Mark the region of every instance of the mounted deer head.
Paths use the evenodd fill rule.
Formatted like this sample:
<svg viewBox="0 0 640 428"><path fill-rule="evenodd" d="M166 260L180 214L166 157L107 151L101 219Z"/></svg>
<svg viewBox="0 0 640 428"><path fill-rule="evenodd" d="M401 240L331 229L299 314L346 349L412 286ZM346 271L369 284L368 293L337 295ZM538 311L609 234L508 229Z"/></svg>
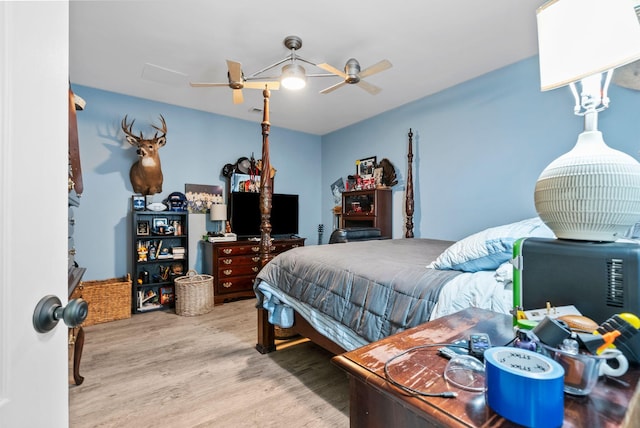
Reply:
<svg viewBox="0 0 640 428"><path fill-rule="evenodd" d="M145 139L142 133L138 136L133 134L132 129L135 119L128 125L126 115L122 121L122 129L126 136L127 141L132 145L137 147L137 154L139 158L131 167L130 172L130 179L134 192L144 195L151 195L162 192L163 177L159 155L159 148L163 147L166 143L166 134L167 130L166 123L162 115L160 115L162 127L151 126L157 131L152 139ZM163 133L158 137L158 132Z"/></svg>

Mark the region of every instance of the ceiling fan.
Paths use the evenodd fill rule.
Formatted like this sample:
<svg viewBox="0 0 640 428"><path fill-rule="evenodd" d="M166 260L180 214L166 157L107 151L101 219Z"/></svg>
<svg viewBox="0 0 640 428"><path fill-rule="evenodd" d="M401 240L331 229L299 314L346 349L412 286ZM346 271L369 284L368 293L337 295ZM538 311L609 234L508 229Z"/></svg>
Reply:
<svg viewBox="0 0 640 428"><path fill-rule="evenodd" d="M386 59L379 62L361 71L360 63L354 58L352 58L347 61L343 72L334 67L325 63L317 64L318 67L343 78L345 80L320 91L321 94L327 94L347 84L355 84L366 91L375 96L382 89L374 85L363 80L362 79L385 70L391 68L392 64Z"/></svg>
<svg viewBox="0 0 640 428"><path fill-rule="evenodd" d="M243 88L252 89L263 89L267 87L271 90L278 90L280 85L280 81L249 81L249 79L245 77L242 71L240 63L235 61L227 60L228 74L228 83L189 82L192 87L222 87L227 86L233 89L232 99L234 104L241 104L244 100L242 90Z"/></svg>
<svg viewBox="0 0 640 428"><path fill-rule="evenodd" d="M302 39L297 36L287 36L283 41L284 46L290 50L290 54L284 58L246 77L242 71L240 63L233 61L227 60L228 72L228 83L189 83L194 87L205 87L228 86L233 89L233 103L238 104L243 102L242 88L264 89L265 85L270 89L278 90L281 83L285 88L294 90L304 88L307 78L314 77L340 76L345 80L320 92L326 94L346 84L356 84L368 92L375 95L382 90L378 87L362 80L366 77L385 70L392 66L388 60L383 60L372 66L362 70L357 60L353 58L349 59L344 68L344 72L326 63L316 64L297 55L296 51L302 47ZM329 72L321 74L307 74L305 69L298 63L303 62ZM286 63L282 68L280 76L265 76L264 73Z"/></svg>

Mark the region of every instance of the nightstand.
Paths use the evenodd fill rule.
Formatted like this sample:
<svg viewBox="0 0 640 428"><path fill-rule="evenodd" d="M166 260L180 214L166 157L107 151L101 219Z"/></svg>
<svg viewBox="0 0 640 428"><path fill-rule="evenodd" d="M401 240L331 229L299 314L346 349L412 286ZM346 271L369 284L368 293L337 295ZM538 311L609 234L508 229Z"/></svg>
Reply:
<svg viewBox="0 0 640 428"><path fill-rule="evenodd" d="M448 385L442 376L448 360L438 355L436 347L430 352L421 353L420 369L422 376L415 376L417 370L408 370L397 380L406 385L422 389L419 385L428 385L428 391L454 391L458 393L458 398L420 397L409 395L385 381L384 364L390 358L414 346L432 343L450 343L459 339L468 338L469 334L476 332L489 334L493 346L505 345L513 338L512 317L476 308L469 308L459 312L421 325L333 358L333 362L348 373L350 380L350 428L362 427L377 428L396 426L405 428L418 427L515 427L519 426L499 416L485 404L484 394L465 391ZM565 394L565 410L563 427L615 427L621 425L640 376L640 368L632 366L623 377L617 379L627 383L627 388L619 383L601 378L589 397L577 397Z"/></svg>

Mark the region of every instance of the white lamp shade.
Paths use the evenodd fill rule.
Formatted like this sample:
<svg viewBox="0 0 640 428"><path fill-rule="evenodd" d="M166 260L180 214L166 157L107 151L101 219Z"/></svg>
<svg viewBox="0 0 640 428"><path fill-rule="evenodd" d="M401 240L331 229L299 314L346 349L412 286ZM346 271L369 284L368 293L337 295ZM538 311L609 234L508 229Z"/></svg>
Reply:
<svg viewBox="0 0 640 428"><path fill-rule="evenodd" d="M212 204L210 208L210 220L213 221L226 221L227 219L227 205L225 204Z"/></svg>
<svg viewBox="0 0 640 428"><path fill-rule="evenodd" d="M591 75L604 72L640 59L640 25L631 0L553 0L546 3L537 10L538 38L541 87L543 91L557 88L582 79Z"/></svg>

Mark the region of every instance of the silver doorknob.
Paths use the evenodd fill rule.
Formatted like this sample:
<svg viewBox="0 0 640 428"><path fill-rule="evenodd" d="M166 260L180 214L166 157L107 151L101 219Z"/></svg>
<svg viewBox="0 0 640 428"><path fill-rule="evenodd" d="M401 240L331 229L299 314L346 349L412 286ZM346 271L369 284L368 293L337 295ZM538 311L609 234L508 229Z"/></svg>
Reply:
<svg viewBox="0 0 640 428"><path fill-rule="evenodd" d="M51 331L57 324L61 318L68 327L73 328L81 324L86 318L88 314L88 305L86 301L80 298L69 301L67 306L63 307L59 298L53 295L49 295L42 298L38 303L34 311L33 318L34 329L40 333L45 333Z"/></svg>

